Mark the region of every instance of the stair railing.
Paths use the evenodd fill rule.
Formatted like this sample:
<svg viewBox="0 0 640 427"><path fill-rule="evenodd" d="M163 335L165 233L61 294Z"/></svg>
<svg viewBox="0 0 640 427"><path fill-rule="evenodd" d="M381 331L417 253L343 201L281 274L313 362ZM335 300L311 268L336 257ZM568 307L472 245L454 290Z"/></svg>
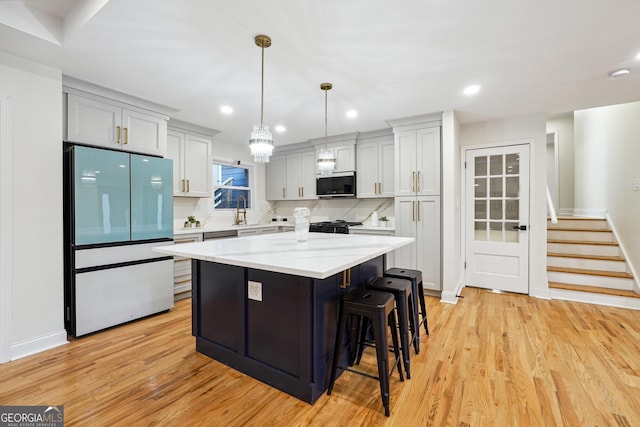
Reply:
<svg viewBox="0 0 640 427"><path fill-rule="evenodd" d="M555 210L550 191L548 184L547 183L546 187L547 207L551 218L551 222L555 225L558 221L557 215Z"/></svg>

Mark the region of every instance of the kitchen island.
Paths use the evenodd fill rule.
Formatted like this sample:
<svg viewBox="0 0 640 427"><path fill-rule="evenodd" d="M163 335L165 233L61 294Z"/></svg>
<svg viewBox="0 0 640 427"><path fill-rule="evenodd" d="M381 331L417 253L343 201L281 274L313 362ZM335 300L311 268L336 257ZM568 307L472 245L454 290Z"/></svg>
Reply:
<svg viewBox="0 0 640 427"><path fill-rule="evenodd" d="M153 250L172 255L192 258L192 332L196 339L196 350L210 357L309 403L313 403L325 391L329 381L333 348L336 335L339 297L351 289L365 286L368 281L384 273L386 253L413 242L413 238L368 235L345 235L318 233L310 233L307 242L297 242L295 233L288 232L159 247Z"/></svg>

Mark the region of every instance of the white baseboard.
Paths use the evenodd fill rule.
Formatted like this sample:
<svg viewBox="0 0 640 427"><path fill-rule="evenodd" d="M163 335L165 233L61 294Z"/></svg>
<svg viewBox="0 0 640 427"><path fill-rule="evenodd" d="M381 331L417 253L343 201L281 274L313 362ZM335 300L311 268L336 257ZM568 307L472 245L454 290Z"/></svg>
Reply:
<svg viewBox="0 0 640 427"><path fill-rule="evenodd" d="M560 216L574 216L574 209L572 208L562 208L558 210L557 215Z"/></svg>
<svg viewBox="0 0 640 427"><path fill-rule="evenodd" d="M604 218L608 210L604 209L574 209L573 212L573 216L580 217L585 217Z"/></svg>
<svg viewBox="0 0 640 427"><path fill-rule="evenodd" d="M441 303L456 304L457 304L458 296L464 287L464 285L463 281L459 281L454 291L443 291L441 294Z"/></svg>
<svg viewBox="0 0 640 427"><path fill-rule="evenodd" d="M15 344L12 345L10 350L11 354L11 360L16 360L31 355L68 343L66 330L62 330L62 331Z"/></svg>
<svg viewBox="0 0 640 427"><path fill-rule="evenodd" d="M551 298L550 290L547 286L547 288L534 288L531 294L529 295L536 298L550 300Z"/></svg>

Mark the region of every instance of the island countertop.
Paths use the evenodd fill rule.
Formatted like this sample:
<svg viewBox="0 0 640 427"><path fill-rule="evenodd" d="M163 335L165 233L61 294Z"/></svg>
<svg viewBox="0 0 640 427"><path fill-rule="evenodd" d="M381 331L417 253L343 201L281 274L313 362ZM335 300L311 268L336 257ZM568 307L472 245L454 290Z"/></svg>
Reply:
<svg viewBox="0 0 640 427"><path fill-rule="evenodd" d="M224 264L321 279L325 278L396 249L414 242L415 238L369 235L310 233L306 242L297 242L295 232L280 233L225 239L219 239L200 242L157 247L152 250L162 253Z"/></svg>

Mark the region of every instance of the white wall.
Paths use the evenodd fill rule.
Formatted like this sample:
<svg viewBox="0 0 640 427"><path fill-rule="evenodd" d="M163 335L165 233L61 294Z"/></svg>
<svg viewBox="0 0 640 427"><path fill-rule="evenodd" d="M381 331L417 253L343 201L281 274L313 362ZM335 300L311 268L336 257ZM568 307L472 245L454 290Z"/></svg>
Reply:
<svg viewBox="0 0 640 427"><path fill-rule="evenodd" d="M461 238L462 234L461 213L461 170L460 157L461 153L459 137L460 127L454 111L444 111L442 117L442 188L441 205L442 213L441 222L442 234L441 238L442 244L442 294L441 298L443 302L456 303L458 294L463 285L463 259Z"/></svg>
<svg viewBox="0 0 640 427"><path fill-rule="evenodd" d="M574 181L575 176L574 155L575 151L574 140L574 121L573 112L565 114L551 117L547 120L546 128L548 133L557 132L558 154L558 184L559 200L556 208L559 213L569 215L573 213L575 195L574 190L575 186Z"/></svg>
<svg viewBox="0 0 640 427"><path fill-rule="evenodd" d="M534 141L531 146L530 159L531 164L530 173L530 194L531 202L530 233L530 276L529 295L548 298L549 296L546 278L546 156L546 132L545 117L541 115L529 116L503 119L463 125L460 128L460 147L468 146L519 141L530 139ZM447 239L447 235L442 238Z"/></svg>
<svg viewBox="0 0 640 427"><path fill-rule="evenodd" d="M12 202L10 207L2 206L2 210L10 208L13 221L12 248L10 354L13 359L67 342L63 314L63 265L62 188L62 94L61 71L20 59L0 52L0 94L12 98Z"/></svg>
<svg viewBox="0 0 640 427"><path fill-rule="evenodd" d="M576 161L575 174L575 203L577 212L596 213L606 210L617 232L620 242L624 248L629 262L636 272L640 267L640 224L637 219L640 212L640 191L632 191L632 181L640 179L640 102L576 111L574 116L575 128Z"/></svg>

